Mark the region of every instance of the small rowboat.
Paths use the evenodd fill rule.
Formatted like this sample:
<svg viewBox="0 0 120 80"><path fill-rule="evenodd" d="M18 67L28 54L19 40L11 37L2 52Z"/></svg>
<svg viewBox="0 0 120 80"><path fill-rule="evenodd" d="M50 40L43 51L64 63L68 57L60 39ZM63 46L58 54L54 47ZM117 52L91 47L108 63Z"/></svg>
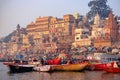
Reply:
<svg viewBox="0 0 120 80"><path fill-rule="evenodd" d="M34 70L40 72L47 72L52 70L52 67L49 65L46 65L42 66L34 67Z"/></svg>
<svg viewBox="0 0 120 80"><path fill-rule="evenodd" d="M81 63L73 64L69 64L57 65L52 65L52 69L56 71L80 71L84 69L88 64L86 61L85 63Z"/></svg>

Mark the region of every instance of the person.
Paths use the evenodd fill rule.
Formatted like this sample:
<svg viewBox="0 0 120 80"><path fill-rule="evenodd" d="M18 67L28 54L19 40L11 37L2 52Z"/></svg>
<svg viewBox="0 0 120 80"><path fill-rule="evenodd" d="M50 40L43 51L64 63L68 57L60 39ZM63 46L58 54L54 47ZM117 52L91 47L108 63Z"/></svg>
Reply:
<svg viewBox="0 0 120 80"><path fill-rule="evenodd" d="M23 64L23 60L20 60L20 64Z"/></svg>
<svg viewBox="0 0 120 80"><path fill-rule="evenodd" d="M118 60L117 64L120 69L120 58L118 58Z"/></svg>
<svg viewBox="0 0 120 80"><path fill-rule="evenodd" d="M116 61L113 63L113 67L115 68L118 68L118 65Z"/></svg>
<svg viewBox="0 0 120 80"><path fill-rule="evenodd" d="M70 64L70 58L67 62L67 64Z"/></svg>
<svg viewBox="0 0 120 80"><path fill-rule="evenodd" d="M42 57L41 60L41 64L44 65L44 61Z"/></svg>

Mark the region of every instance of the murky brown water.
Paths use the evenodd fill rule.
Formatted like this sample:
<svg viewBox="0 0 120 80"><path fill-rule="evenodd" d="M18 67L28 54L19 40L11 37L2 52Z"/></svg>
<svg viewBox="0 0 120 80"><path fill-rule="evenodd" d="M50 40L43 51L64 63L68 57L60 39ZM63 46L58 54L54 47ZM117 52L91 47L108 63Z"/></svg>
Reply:
<svg viewBox="0 0 120 80"><path fill-rule="evenodd" d="M114 74L116 73L107 73L103 71L92 71L76 72L54 72L50 73L44 72L33 72L17 73L9 73L9 72L8 68L1 63L0 64L0 80L120 80L120 73Z"/></svg>

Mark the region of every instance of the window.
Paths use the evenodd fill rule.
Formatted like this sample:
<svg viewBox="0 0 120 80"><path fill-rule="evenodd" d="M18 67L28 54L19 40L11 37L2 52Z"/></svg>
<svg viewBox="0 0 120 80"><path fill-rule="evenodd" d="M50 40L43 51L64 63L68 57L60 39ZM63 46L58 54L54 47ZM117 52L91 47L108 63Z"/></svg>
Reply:
<svg viewBox="0 0 120 80"><path fill-rule="evenodd" d="M79 37L76 37L76 40L79 40Z"/></svg>

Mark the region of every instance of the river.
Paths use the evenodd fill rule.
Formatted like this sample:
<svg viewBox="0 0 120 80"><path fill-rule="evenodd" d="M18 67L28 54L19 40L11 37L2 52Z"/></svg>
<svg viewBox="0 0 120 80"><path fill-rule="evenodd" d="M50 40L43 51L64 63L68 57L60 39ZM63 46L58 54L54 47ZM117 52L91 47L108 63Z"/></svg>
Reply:
<svg viewBox="0 0 120 80"><path fill-rule="evenodd" d="M0 80L120 80L120 73L107 73L103 71L91 71L75 72L50 72L52 73L44 72L33 72L35 71L31 72L17 73L10 73L8 68L0 62Z"/></svg>

